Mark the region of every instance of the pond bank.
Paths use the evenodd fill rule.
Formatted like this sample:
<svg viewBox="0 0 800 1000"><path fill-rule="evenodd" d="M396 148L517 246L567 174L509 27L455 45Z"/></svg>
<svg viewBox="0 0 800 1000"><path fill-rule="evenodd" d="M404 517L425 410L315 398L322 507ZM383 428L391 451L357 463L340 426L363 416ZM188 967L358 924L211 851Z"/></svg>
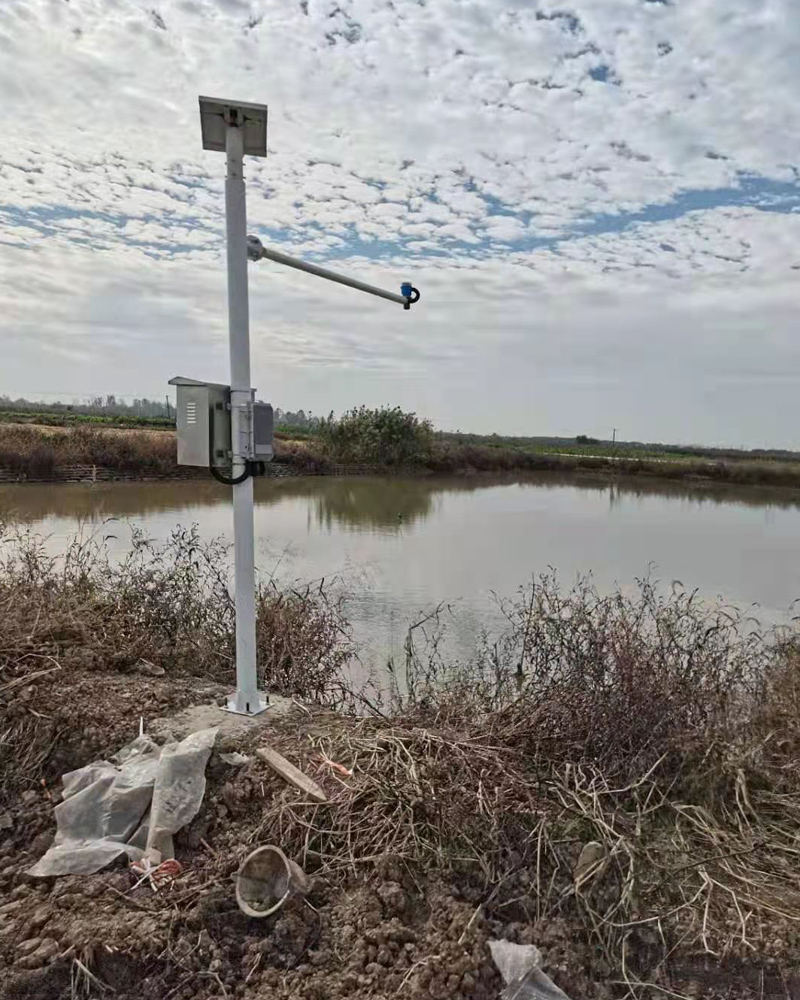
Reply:
<svg viewBox="0 0 800 1000"><path fill-rule="evenodd" d="M800 490L800 462L772 460L640 459L621 457L549 453L435 440L427 452L411 465L338 463L315 438L296 440L276 438L276 459L268 468L268 476L335 475L460 475L555 472L602 477L610 482L626 477L704 485L710 484L765 487ZM176 466L174 432L167 431L100 429L85 426L43 427L28 425L0 424L0 482L146 481L208 478L207 471Z"/></svg>
<svg viewBox="0 0 800 1000"><path fill-rule="evenodd" d="M269 744L324 787L327 803L310 802L259 762L251 735L216 748L247 757L235 767L213 754L201 813L175 841L182 872L171 888L155 894L121 867L89 877L32 878L25 872L49 845L60 774L121 749L154 719L223 694L232 681L230 605L216 578L216 553L181 535L167 552L140 552L122 569L78 555L58 570L33 549L19 552L0 568L0 689L4 718L0 803L1 976L7 996L67 996L77 980L127 1000L149 995L189 1000L229 995L297 1000L407 996L422 1000L497 1000L501 986L487 947L493 937L540 947L545 971L573 1000L601 1000L652 995L652 985L679 994L702 982L704 996L748 997L792 981L800 962L800 895L794 878L800 793L795 763L800 749L800 693L797 639L750 635L685 595L663 599L646 590L636 599L544 587L521 596L517 640L497 651L490 670L435 672L418 662L413 687L365 716L348 714L338 670L350 654L339 617L315 594L266 594L259 604L259 651L269 687L297 699L292 712L269 723ZM308 902L262 922L247 921L236 908L230 876L256 843L277 843L313 880Z"/></svg>

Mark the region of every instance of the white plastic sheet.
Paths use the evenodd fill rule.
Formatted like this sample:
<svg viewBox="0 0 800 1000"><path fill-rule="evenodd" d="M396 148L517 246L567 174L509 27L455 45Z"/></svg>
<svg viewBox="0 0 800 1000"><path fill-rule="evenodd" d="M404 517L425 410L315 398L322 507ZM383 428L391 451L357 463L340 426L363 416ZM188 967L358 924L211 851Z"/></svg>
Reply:
<svg viewBox="0 0 800 1000"><path fill-rule="evenodd" d="M172 836L193 819L199 810L205 791L205 767L218 731L216 727L189 735L181 742L160 747L146 736L141 736L108 761L95 762L63 776L62 802L55 808L57 831L52 847L28 872L43 877L67 874L93 874L124 854L134 862L146 856L156 862L173 856Z"/></svg>
<svg viewBox="0 0 800 1000"><path fill-rule="evenodd" d="M532 945L519 945L499 938L488 942L493 961L500 972L505 986L498 1000L569 1000L569 997L539 968L542 958L540 950Z"/></svg>

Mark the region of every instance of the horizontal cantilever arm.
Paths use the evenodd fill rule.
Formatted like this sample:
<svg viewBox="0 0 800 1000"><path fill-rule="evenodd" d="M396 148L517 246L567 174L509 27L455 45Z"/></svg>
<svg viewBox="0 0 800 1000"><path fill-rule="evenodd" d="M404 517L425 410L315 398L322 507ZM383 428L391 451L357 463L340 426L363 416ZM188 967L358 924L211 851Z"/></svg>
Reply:
<svg viewBox="0 0 800 1000"><path fill-rule="evenodd" d="M393 293L389 291L338 273L317 265L300 260L276 250L266 248L257 237L248 236L248 255L251 260L258 260L264 258L338 283L385 299L403 305L405 309L420 296L416 293L417 298L405 295Z"/></svg>

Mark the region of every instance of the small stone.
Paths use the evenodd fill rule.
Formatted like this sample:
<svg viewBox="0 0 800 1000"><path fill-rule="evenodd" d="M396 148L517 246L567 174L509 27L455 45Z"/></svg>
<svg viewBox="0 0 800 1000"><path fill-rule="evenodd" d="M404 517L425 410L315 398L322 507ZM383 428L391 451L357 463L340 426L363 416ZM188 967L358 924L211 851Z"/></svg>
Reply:
<svg viewBox="0 0 800 1000"><path fill-rule="evenodd" d="M38 798L37 792L33 790L28 790L23 792L21 796L21 801L26 805L30 805L36 802Z"/></svg>
<svg viewBox="0 0 800 1000"><path fill-rule="evenodd" d="M14 824L13 819L10 813L6 812L2 812L0 815L0 830L8 830L12 829Z"/></svg>

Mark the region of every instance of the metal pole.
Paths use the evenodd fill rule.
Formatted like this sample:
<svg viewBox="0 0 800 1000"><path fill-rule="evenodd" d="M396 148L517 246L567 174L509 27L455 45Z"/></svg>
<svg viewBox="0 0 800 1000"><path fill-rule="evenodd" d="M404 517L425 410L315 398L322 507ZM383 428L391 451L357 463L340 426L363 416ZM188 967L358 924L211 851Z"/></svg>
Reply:
<svg viewBox="0 0 800 1000"><path fill-rule="evenodd" d="M300 270L385 299L405 306L408 300L402 295L393 293L378 287L330 270L321 266L306 262L270 248L259 246L259 255L280 264Z"/></svg>
<svg viewBox="0 0 800 1000"><path fill-rule="evenodd" d="M243 175L243 134L238 126L228 125L226 132L227 175L225 184L226 212L228 303L231 382L232 479L245 470L243 443L249 433L249 405L252 399L250 375L248 279L245 185ZM253 500L253 479L249 475L243 482L233 486L236 656L236 691L228 701L228 710L252 716L266 708L266 699L258 692L256 666L255 615L255 570Z"/></svg>

